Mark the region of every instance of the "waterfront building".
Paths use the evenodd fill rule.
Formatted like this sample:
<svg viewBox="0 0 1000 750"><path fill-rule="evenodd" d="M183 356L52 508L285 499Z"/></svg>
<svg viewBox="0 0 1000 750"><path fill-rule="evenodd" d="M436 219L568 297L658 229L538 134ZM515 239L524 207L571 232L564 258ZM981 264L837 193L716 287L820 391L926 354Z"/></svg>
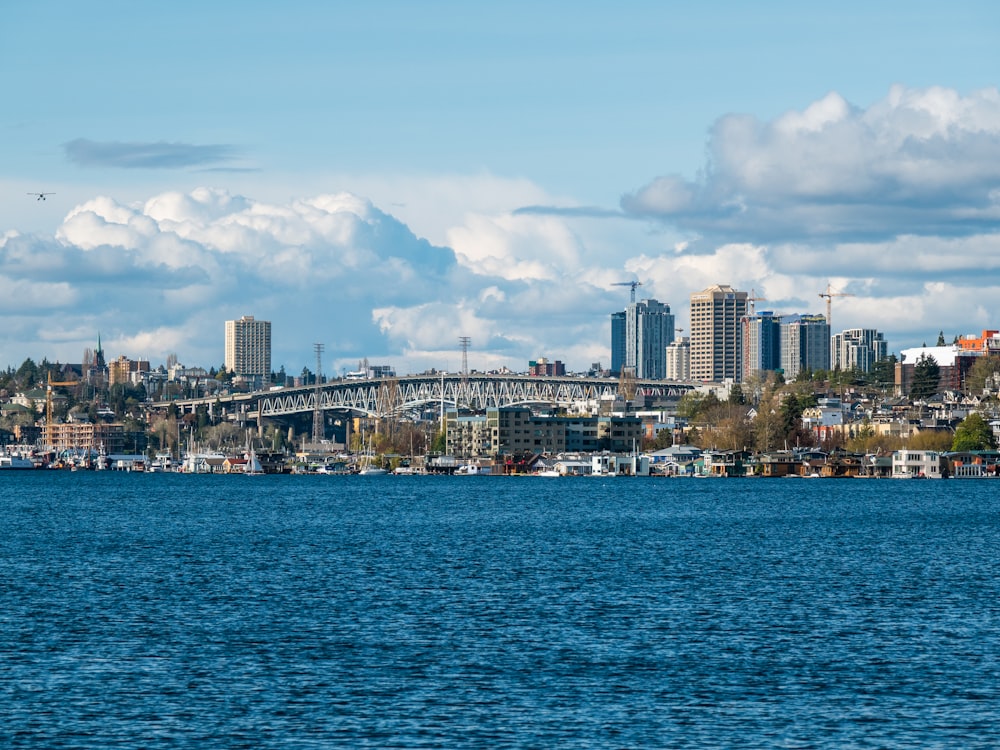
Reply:
<svg viewBox="0 0 1000 750"><path fill-rule="evenodd" d="M781 365L786 381L791 381L797 378L801 371L830 370L830 326L824 314L783 316L781 320Z"/></svg>
<svg viewBox="0 0 1000 750"><path fill-rule="evenodd" d="M491 436L491 426L484 415L460 415L456 410L448 411L445 417L446 425L446 453L451 456L464 457L480 457L493 455Z"/></svg>
<svg viewBox="0 0 1000 750"><path fill-rule="evenodd" d="M626 452L640 444L643 436L643 421L637 417L616 415L555 417L535 415L526 407L487 408L485 415L460 415L454 409L445 415L447 453L451 455L464 458L488 457L524 454L559 454L569 452L591 452L604 450Z"/></svg>
<svg viewBox="0 0 1000 750"><path fill-rule="evenodd" d="M909 479L914 478L932 478L939 479L948 476L946 455L936 451L907 449L896 450L892 455L892 477Z"/></svg>
<svg viewBox="0 0 1000 750"><path fill-rule="evenodd" d="M726 380L739 381L742 374L742 355L741 322L747 311L748 293L737 291L729 285L717 285L690 295L690 379L714 382Z"/></svg>
<svg viewBox="0 0 1000 750"><path fill-rule="evenodd" d="M244 316L238 320L230 320L225 322L225 366L228 371L233 373L236 380L247 383L258 388L269 381L271 372L271 321L255 320L253 316Z"/></svg>
<svg viewBox="0 0 1000 750"><path fill-rule="evenodd" d="M665 378L669 380L687 381L691 378L690 359L690 337L682 337L673 341L666 348L666 369Z"/></svg>
<svg viewBox="0 0 1000 750"><path fill-rule="evenodd" d="M887 344L884 339L883 334L874 329L855 328L845 330L831 338L831 369L850 370L857 369L863 372L871 372L876 362L886 359L888 355Z"/></svg>
<svg viewBox="0 0 1000 750"><path fill-rule="evenodd" d="M87 450L97 452L103 449L107 454L124 453L126 436L124 425L119 423L68 422L62 423L52 422L45 424L43 438L45 445L57 451L72 450Z"/></svg>
<svg viewBox="0 0 1000 750"><path fill-rule="evenodd" d="M742 320L743 366L741 379L745 382L755 375L776 371L781 368L780 328L781 318L770 311L761 311L755 314L744 316Z"/></svg>

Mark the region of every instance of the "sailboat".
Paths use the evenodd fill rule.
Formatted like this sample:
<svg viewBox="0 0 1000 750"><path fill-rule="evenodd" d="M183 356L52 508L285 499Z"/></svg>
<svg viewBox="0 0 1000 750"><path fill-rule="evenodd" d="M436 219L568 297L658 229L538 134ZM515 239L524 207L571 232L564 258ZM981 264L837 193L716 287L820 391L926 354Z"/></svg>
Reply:
<svg viewBox="0 0 1000 750"><path fill-rule="evenodd" d="M249 452L245 472L246 475L255 476L263 475L264 473L262 465L257 456L255 450L251 449Z"/></svg>
<svg viewBox="0 0 1000 750"><path fill-rule="evenodd" d="M359 474L368 476L379 475L384 475L388 473L386 469L373 464L374 447L370 440L369 444L364 453Z"/></svg>

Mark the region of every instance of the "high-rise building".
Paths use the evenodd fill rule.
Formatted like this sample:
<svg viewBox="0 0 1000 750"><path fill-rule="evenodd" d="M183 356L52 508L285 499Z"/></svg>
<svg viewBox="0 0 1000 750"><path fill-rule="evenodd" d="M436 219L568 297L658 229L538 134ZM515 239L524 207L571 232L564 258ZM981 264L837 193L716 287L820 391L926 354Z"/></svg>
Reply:
<svg viewBox="0 0 1000 750"><path fill-rule="evenodd" d="M797 315L783 316L781 320L781 364L786 381L791 381L797 378L800 372L808 370L830 370L830 327L825 315Z"/></svg>
<svg viewBox="0 0 1000 750"><path fill-rule="evenodd" d="M874 329L865 329L857 328L845 330L833 336L831 342L831 369L850 370L856 368L863 372L871 372L875 363L881 360L886 359L888 355L887 344L884 339L883 334Z"/></svg>
<svg viewBox="0 0 1000 750"><path fill-rule="evenodd" d="M754 374L776 371L781 368L780 335L781 318L768 311L760 311L753 315L745 316L742 320L743 362L742 379L745 383Z"/></svg>
<svg viewBox="0 0 1000 750"><path fill-rule="evenodd" d="M666 379L671 380L685 381L690 380L690 338L681 336L666 347Z"/></svg>
<svg viewBox="0 0 1000 750"><path fill-rule="evenodd" d="M649 379L663 379L666 375L666 347L674 340L675 320L669 306L654 299L647 299L636 302L631 302L625 310L625 352L622 366L629 369L636 378Z"/></svg>
<svg viewBox="0 0 1000 750"><path fill-rule="evenodd" d="M626 315L625 311L611 313L611 373L616 376L620 374L625 363L626 351Z"/></svg>
<svg viewBox="0 0 1000 750"><path fill-rule="evenodd" d="M690 313L691 379L718 382L728 379L738 382L742 374L742 342L741 320L746 315L748 294L738 291L727 285L717 285L690 295Z"/></svg>
<svg viewBox="0 0 1000 750"><path fill-rule="evenodd" d="M271 321L255 320L253 316L244 316L240 319L225 321L225 368L234 374L237 379L259 386L268 381L271 373Z"/></svg>

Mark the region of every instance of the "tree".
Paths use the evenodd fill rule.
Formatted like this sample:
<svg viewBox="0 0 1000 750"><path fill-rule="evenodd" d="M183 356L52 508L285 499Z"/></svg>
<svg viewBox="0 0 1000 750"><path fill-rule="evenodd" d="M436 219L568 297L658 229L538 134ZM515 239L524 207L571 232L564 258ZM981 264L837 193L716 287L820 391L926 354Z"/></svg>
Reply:
<svg viewBox="0 0 1000 750"><path fill-rule="evenodd" d="M704 412L701 416L704 421L700 439L703 447L710 447L723 450L739 450L749 447L753 442L753 435L745 406L723 402Z"/></svg>
<svg viewBox="0 0 1000 750"><path fill-rule="evenodd" d="M799 445L812 445L813 435L802 427L801 417L805 409L816 406L816 398L812 392L786 392L778 410L785 442L790 446Z"/></svg>
<svg viewBox="0 0 1000 750"><path fill-rule="evenodd" d="M677 405L677 415L692 420L698 418L707 411L720 403L717 397L712 391L707 394L695 391L690 391L682 396Z"/></svg>
<svg viewBox="0 0 1000 750"><path fill-rule="evenodd" d="M660 428L653 439L645 441L643 447L644 450L656 451L671 447L673 444L673 438L672 431L667 428Z"/></svg>
<svg viewBox="0 0 1000 750"><path fill-rule="evenodd" d="M743 391L741 385L737 383L731 387L728 399L728 403L731 405L742 405L746 404L746 399Z"/></svg>
<svg viewBox="0 0 1000 750"><path fill-rule="evenodd" d="M875 362L868 377L868 382L873 386L883 391L894 385L895 381L895 366L898 360L894 354L886 358L881 359Z"/></svg>
<svg viewBox="0 0 1000 750"><path fill-rule="evenodd" d="M948 451L952 443L953 438L950 432L941 430L923 430L911 436L907 442L905 447L916 450L929 450L941 452Z"/></svg>
<svg viewBox="0 0 1000 750"><path fill-rule="evenodd" d="M981 395L987 390L996 390L996 377L1000 370L1000 356L984 356L976 359L966 375L965 389L967 393Z"/></svg>
<svg viewBox="0 0 1000 750"><path fill-rule="evenodd" d="M914 372L909 395L914 400L926 399L934 395L938 390L940 378L940 367L933 357L925 354L921 356L914 367Z"/></svg>
<svg viewBox="0 0 1000 750"><path fill-rule="evenodd" d="M943 334L943 330L938 332L939 334L936 345L940 347L946 345L945 338Z"/></svg>
<svg viewBox="0 0 1000 750"><path fill-rule="evenodd" d="M997 440L986 420L978 412L973 412L957 426L951 446L951 451L973 451L995 449L997 445Z"/></svg>
<svg viewBox="0 0 1000 750"><path fill-rule="evenodd" d="M38 383L40 378L38 366L31 358L27 358L18 369L15 374L15 380L23 389L29 389Z"/></svg>

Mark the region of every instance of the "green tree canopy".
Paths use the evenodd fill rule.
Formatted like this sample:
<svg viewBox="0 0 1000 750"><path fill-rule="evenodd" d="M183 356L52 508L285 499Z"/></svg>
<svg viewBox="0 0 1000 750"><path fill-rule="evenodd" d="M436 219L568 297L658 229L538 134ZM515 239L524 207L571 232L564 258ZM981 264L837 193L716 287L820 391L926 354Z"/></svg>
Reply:
<svg viewBox="0 0 1000 750"><path fill-rule="evenodd" d="M886 358L881 359L874 363L867 379L870 384L879 389L884 390L894 385L895 381L895 366L898 361L894 354Z"/></svg>
<svg viewBox="0 0 1000 750"><path fill-rule="evenodd" d="M983 393L987 388L994 389L993 379L1000 371L1000 357L994 355L979 357L972 365L966 377L965 388L968 393L978 395Z"/></svg>
<svg viewBox="0 0 1000 750"><path fill-rule="evenodd" d="M940 368L934 357L923 354L914 366L914 372L909 395L914 400L926 399L934 395L938 390L940 378Z"/></svg>
<svg viewBox="0 0 1000 750"><path fill-rule="evenodd" d="M984 418L978 412L973 412L957 426L951 448L954 451L971 451L995 449L998 445L992 430Z"/></svg>

